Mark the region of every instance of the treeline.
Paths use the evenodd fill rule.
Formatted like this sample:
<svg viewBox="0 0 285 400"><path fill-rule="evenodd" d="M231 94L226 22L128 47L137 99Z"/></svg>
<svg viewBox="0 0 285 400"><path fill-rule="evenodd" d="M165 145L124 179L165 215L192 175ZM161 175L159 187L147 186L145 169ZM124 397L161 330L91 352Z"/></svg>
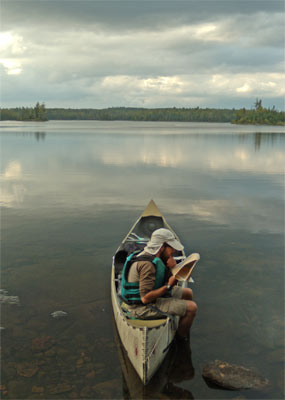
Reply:
<svg viewBox="0 0 285 400"><path fill-rule="evenodd" d="M18 120L22 121L33 120L37 121L54 120L96 120L109 121L120 120L143 121L170 121L193 122L231 122L237 124L261 124L284 125L285 113L272 109L267 109L261 106L261 100L256 99L255 108L251 110L242 109L238 110L233 109L195 108L155 108L153 109L118 107L102 109L85 109L45 108L45 105L37 103L35 108L19 108L1 109L1 120Z"/></svg>
<svg viewBox="0 0 285 400"><path fill-rule="evenodd" d="M272 109L263 107L261 99L256 99L255 106L254 104L254 109L250 110L246 110L245 108L241 109L236 112L236 116L231 123L239 124L243 124L266 125L285 125L285 113L278 111L273 107Z"/></svg>
<svg viewBox="0 0 285 400"><path fill-rule="evenodd" d="M35 106L36 107L26 107L8 108L10 109L5 108L1 108L0 111L0 119L3 120L29 121L47 121L48 119L45 105L44 103L40 104L38 101Z"/></svg>
<svg viewBox="0 0 285 400"><path fill-rule="evenodd" d="M93 120L121 120L144 121L184 121L189 122L193 121L202 122L230 122L236 113L232 110L222 109L200 109L199 107L190 109L191 108L157 108L153 109L139 108L133 108L117 107L119 108L95 109L61 109L55 108L47 110L48 119L58 120L56 119L72 120L76 119Z"/></svg>
<svg viewBox="0 0 285 400"><path fill-rule="evenodd" d="M49 120L100 120L109 121L120 120L143 121L173 121L196 122L231 122L236 114L236 110L224 109L214 109L210 108L202 109L198 107L196 108L157 108L153 109L139 108L113 107L115 108L97 109L81 109L49 108L45 109L45 118ZM15 108L11 109L1 109L1 120L18 120L22 121L29 120L39 120L34 117L34 108Z"/></svg>

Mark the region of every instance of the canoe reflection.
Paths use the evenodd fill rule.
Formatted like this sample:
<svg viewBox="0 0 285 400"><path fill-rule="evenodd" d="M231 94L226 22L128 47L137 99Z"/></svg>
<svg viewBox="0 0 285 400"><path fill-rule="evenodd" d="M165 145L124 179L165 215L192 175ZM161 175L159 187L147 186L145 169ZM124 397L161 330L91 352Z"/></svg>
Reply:
<svg viewBox="0 0 285 400"><path fill-rule="evenodd" d="M114 327L114 334L122 370L123 392L123 399L152 399L156 398L177 399L194 399L194 398L191 392L176 385L176 384L187 380L191 380L194 376L194 369L192 363L190 343L186 343L175 340L174 341L164 361L159 369L148 384L145 387L128 358L127 354L122 344L115 326Z"/></svg>

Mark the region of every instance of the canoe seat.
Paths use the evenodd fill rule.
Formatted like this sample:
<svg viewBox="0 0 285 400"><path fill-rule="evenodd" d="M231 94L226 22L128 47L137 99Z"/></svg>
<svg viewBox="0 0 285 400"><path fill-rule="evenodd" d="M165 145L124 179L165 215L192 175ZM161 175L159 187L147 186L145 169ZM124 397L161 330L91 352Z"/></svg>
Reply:
<svg viewBox="0 0 285 400"><path fill-rule="evenodd" d="M164 324L167 320L167 318L153 319L130 319L127 314L127 310L128 311L126 303L122 302L121 304L121 308L125 315L128 319L128 323L133 326L136 327L148 327L150 328L159 326Z"/></svg>
<svg viewBox="0 0 285 400"><path fill-rule="evenodd" d="M153 320L138 320L140 319L134 320L128 319L128 324L129 324L135 327L146 327L150 328L157 327L164 324L167 320L167 318L163 318L165 319Z"/></svg>

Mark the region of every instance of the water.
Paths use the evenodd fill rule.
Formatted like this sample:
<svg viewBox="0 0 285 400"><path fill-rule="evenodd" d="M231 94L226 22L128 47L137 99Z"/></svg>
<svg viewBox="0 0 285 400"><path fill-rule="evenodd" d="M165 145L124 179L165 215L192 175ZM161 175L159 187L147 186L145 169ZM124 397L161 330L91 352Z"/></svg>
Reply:
<svg viewBox="0 0 285 400"><path fill-rule="evenodd" d="M3 304L1 317L2 355L2 398L28 398L164 398L226 399L235 398L282 399L284 395L284 187L285 136L283 127L233 126L229 124L74 121L50 121L46 123L26 123L1 121L1 218L2 224L1 287L13 296L19 296L21 306ZM195 270L193 290L199 309L191 333L191 354L174 348L151 386L143 389L122 355L113 325L110 297L111 258L119 244L150 199L154 200L184 244L187 252L200 252L201 260ZM200 375L204 364L216 359L254 368L271 381L270 387L260 392L250 390L237 393L210 388ZM68 318L54 319L49 314L61 310L67 312Z"/></svg>

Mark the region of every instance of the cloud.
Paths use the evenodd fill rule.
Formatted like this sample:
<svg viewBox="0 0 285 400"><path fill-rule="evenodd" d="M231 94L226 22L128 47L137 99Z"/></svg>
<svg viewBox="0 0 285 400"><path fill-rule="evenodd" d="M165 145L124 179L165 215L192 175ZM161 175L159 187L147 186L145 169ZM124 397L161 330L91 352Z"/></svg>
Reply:
<svg viewBox="0 0 285 400"><path fill-rule="evenodd" d="M25 47L23 45L23 37L15 33L14 33L8 31L0 33L0 49L1 55L5 57L0 59L0 63L4 69L5 72L9 75L19 75L22 71L22 67L21 60L16 57L20 57L25 51Z"/></svg>
<svg viewBox="0 0 285 400"><path fill-rule="evenodd" d="M0 33L0 49L1 53L6 52L10 53L10 55L16 55L16 56L21 54L25 51L25 47L23 45L23 37L17 34L7 31L8 32L4 32Z"/></svg>
<svg viewBox="0 0 285 400"><path fill-rule="evenodd" d="M0 59L0 63L3 67L5 72L9 75L17 75L21 73L22 71L21 65L20 61L17 61L9 59Z"/></svg>
<svg viewBox="0 0 285 400"><path fill-rule="evenodd" d="M70 26L77 28L82 26L83 22L86 27L98 26L110 30L149 30L150 27L158 30L163 26L169 27L203 21L210 22L220 16L224 17L233 15L248 16L261 12L268 14L285 11L283 1L270 0L242 1L209 0L197 1L162 2L158 1L121 1L59 0L55 1L45 0L40 1L36 0L2 0L3 17L3 26L5 30L7 26L30 26L38 21L39 26L51 28L55 27Z"/></svg>
<svg viewBox="0 0 285 400"><path fill-rule="evenodd" d="M284 31L282 2L272 1L239 2L211 1L148 2L140 1L101 2L97 1L39 1L3 1L3 32L0 37L1 61L3 72L7 74L3 86L3 100L7 105L25 100L26 94L26 102L46 101L48 107L63 105L69 100L70 107L87 106L100 108L113 105L140 106L226 106L228 99L232 99L228 107L234 107L236 103L246 107L248 100L252 102L263 95L274 100L276 107L283 105L281 83L284 79ZM220 76L219 83L212 80L212 76Z"/></svg>

